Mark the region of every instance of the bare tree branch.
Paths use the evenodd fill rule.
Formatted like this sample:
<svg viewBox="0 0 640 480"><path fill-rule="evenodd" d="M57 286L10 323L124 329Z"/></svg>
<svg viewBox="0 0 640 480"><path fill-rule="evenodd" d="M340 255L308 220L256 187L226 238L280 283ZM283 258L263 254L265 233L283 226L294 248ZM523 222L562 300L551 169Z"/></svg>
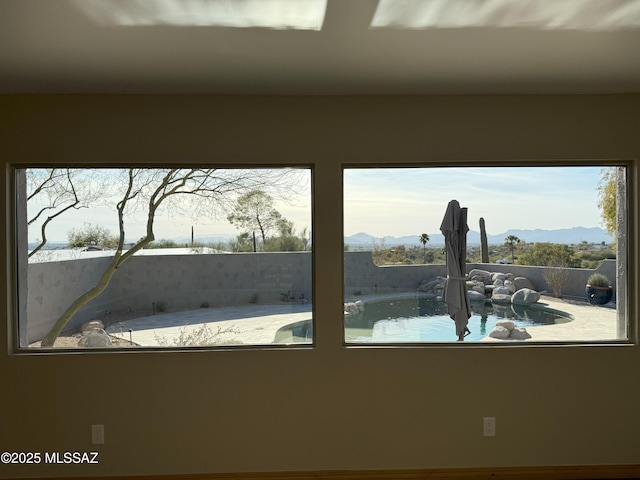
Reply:
<svg viewBox="0 0 640 480"><path fill-rule="evenodd" d="M228 169L128 169L125 187L120 199L116 205L118 219L119 237L118 247L111 261L96 284L74 301L58 319L42 343L42 347L50 347L68 323L81 308L104 291L119 267L136 253L154 240L154 224L159 208L164 207L170 209L191 210L191 213L214 215L219 210L225 210L234 200L236 196L258 189L267 189L282 195L286 194L287 189L295 188L294 182L295 176L287 169L240 170ZM125 242L125 216L144 206L142 199L146 199L146 234L123 254Z"/></svg>

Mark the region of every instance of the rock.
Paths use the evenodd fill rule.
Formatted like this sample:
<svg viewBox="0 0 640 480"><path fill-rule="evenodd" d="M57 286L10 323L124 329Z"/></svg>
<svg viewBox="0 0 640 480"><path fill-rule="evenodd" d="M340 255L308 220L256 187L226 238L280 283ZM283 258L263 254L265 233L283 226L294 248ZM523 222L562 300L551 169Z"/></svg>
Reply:
<svg viewBox="0 0 640 480"><path fill-rule="evenodd" d="M485 285L484 283L480 281L475 280L473 281L468 281L467 284L467 288L470 292L472 290L484 295L485 291Z"/></svg>
<svg viewBox="0 0 640 480"><path fill-rule="evenodd" d="M111 339L107 333L101 328L97 328L90 331L85 335L81 337L78 343L79 347L96 347L98 348L111 347L112 344Z"/></svg>
<svg viewBox="0 0 640 480"><path fill-rule="evenodd" d="M499 282L497 281L501 282L502 285L506 279L506 275L504 273L500 272L493 272L491 276L493 283L496 284Z"/></svg>
<svg viewBox="0 0 640 480"><path fill-rule="evenodd" d="M478 269L472 269L468 274L470 279L475 280L479 280L486 284L492 283L491 282L491 273L487 271Z"/></svg>
<svg viewBox="0 0 640 480"><path fill-rule="evenodd" d="M92 320L81 325L80 329L83 334L85 334L95 329L104 329L104 325L102 321L98 320Z"/></svg>
<svg viewBox="0 0 640 480"><path fill-rule="evenodd" d="M511 294L515 293L516 290L515 285L512 280L505 280L504 286L508 289Z"/></svg>
<svg viewBox="0 0 640 480"><path fill-rule="evenodd" d="M512 338L518 340L523 340L531 338L531 335L527 332L526 328L518 327L513 329L510 333L510 338Z"/></svg>
<svg viewBox="0 0 640 480"><path fill-rule="evenodd" d="M470 303L471 302L483 302L487 299L486 298L484 294L474 290L470 290L467 292Z"/></svg>
<svg viewBox="0 0 640 480"><path fill-rule="evenodd" d="M495 286L493 290L492 295L501 294L511 295L513 293L505 286Z"/></svg>
<svg viewBox="0 0 640 480"><path fill-rule="evenodd" d="M510 337L510 331L504 327L500 326L497 326L489 332L489 336L493 338L501 339L505 339Z"/></svg>
<svg viewBox="0 0 640 480"><path fill-rule="evenodd" d="M516 291L525 288L533 290L535 290L535 288L533 284L528 278L524 277L515 277L513 281L516 289Z"/></svg>
<svg viewBox="0 0 640 480"><path fill-rule="evenodd" d="M491 301L495 303L511 303L511 295L507 294L498 294L494 293L491 298Z"/></svg>
<svg viewBox="0 0 640 480"><path fill-rule="evenodd" d="M534 290L523 288L516 291L511 298L511 302L514 304L523 305L529 305L537 302L540 298L540 294Z"/></svg>
<svg viewBox="0 0 640 480"><path fill-rule="evenodd" d="M510 320L500 320L496 322L496 326L498 326L503 327L510 331L514 330L515 326L514 322Z"/></svg>
<svg viewBox="0 0 640 480"><path fill-rule="evenodd" d="M349 314L356 314L360 313L360 311L358 307L355 303L347 303L345 304L344 305L344 311Z"/></svg>

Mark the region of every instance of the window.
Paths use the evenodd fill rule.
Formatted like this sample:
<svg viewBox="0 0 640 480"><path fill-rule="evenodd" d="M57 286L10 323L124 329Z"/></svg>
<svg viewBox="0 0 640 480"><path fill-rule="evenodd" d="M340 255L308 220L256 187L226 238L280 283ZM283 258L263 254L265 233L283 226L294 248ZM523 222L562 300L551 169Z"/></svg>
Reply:
<svg viewBox="0 0 640 480"><path fill-rule="evenodd" d="M629 338L626 312L627 218L627 168L623 165L570 165L562 166L492 166L470 167L345 168L343 172L344 190L344 331L347 344L482 342L520 343L527 342L600 342L625 341ZM446 233L445 213L455 210L459 214L461 228L455 228L461 253L455 258L447 244L452 235ZM465 262L457 274L454 268L456 258ZM450 316L452 308L459 311L456 323Z"/></svg>
<svg viewBox="0 0 640 480"><path fill-rule="evenodd" d="M154 348L310 344L312 339L311 168L302 168L44 168L15 169L17 207L19 348Z"/></svg>

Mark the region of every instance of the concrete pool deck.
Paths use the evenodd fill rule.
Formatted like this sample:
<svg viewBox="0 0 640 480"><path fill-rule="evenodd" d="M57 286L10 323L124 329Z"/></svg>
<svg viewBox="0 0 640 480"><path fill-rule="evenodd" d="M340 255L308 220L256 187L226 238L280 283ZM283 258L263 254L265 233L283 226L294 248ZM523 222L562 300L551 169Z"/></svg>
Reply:
<svg viewBox="0 0 640 480"><path fill-rule="evenodd" d="M231 343L261 345L273 343L277 330L286 325L312 319L311 304L287 304L285 305L255 305L207 308L178 312L164 313L118 322L106 328L107 333L133 342L140 346L175 346L174 342L182 336L195 335L205 324L210 333L216 333L216 342L221 343Z"/></svg>
<svg viewBox="0 0 640 480"><path fill-rule="evenodd" d="M540 299L538 305L571 314L574 318L571 322L550 325L530 327L525 328L532 338L523 341L528 342L601 341L613 341L621 339L618 335L617 315L615 304L611 303L603 306L596 306L586 303L570 302L545 296ZM515 341L495 339L487 336L481 341L486 342L496 342Z"/></svg>
<svg viewBox="0 0 640 480"><path fill-rule="evenodd" d="M252 305L228 307L203 308L195 310L158 314L119 322L109 326L106 330L111 335L132 341L140 346L175 346L175 342L182 336L195 335L205 324L210 333L221 332L215 336L218 343L233 343L253 345L265 345L273 343L278 329L294 323L312 319L311 305L287 304L285 305ZM531 337L525 342L606 341L618 340L617 316L614 304L598 306L544 297L537 304L556 310L568 313L574 317L573 321L554 325L526 327ZM499 340L487 336L480 342L512 342L515 340Z"/></svg>

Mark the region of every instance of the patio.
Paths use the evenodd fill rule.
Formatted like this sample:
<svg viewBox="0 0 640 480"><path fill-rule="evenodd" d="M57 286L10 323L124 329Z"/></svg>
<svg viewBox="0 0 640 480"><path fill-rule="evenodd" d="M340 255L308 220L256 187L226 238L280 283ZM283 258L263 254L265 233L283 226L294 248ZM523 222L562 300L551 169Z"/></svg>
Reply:
<svg viewBox="0 0 640 480"><path fill-rule="evenodd" d="M265 345L273 343L277 330L285 326L312 318L311 305L255 305L202 309L160 314L128 320L111 325L107 329L108 333L145 347L164 346L174 346L174 341L182 337L196 334L205 324L212 333L220 331L216 338L217 344L238 343L250 345ZM526 327L532 338L523 341L530 342L594 342L619 340L615 304L611 303L604 306L592 306L585 302L571 301L543 296L539 304L571 314L575 319L566 323L544 326ZM481 342L506 342L486 336Z"/></svg>

